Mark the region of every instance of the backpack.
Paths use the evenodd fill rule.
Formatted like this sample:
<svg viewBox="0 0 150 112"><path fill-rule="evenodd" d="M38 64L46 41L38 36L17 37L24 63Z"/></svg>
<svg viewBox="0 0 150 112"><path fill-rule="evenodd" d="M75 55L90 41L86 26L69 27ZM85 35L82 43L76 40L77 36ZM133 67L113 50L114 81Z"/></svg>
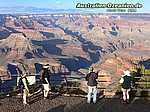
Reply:
<svg viewBox="0 0 150 112"><path fill-rule="evenodd" d="M90 74L87 74L85 78L87 82L89 80Z"/></svg>
<svg viewBox="0 0 150 112"><path fill-rule="evenodd" d="M24 86L22 79L22 77L21 77L18 82L18 88L23 88ZM29 83L26 77L25 77L28 88L29 87Z"/></svg>
<svg viewBox="0 0 150 112"><path fill-rule="evenodd" d="M18 87L19 89L23 88L24 85L21 77L18 82Z"/></svg>
<svg viewBox="0 0 150 112"><path fill-rule="evenodd" d="M20 75L21 74L25 74L29 75L31 73L25 68L28 68L27 65L20 63L20 66L16 68Z"/></svg>
<svg viewBox="0 0 150 112"><path fill-rule="evenodd" d="M50 71L47 69L43 69L41 75L41 79L42 83L47 83L47 81L45 79L46 77L49 83L50 81L49 80L50 76L49 78Z"/></svg>
<svg viewBox="0 0 150 112"><path fill-rule="evenodd" d="M130 89L131 87L131 76L124 76L123 78L124 80L122 84L122 88L126 89Z"/></svg>

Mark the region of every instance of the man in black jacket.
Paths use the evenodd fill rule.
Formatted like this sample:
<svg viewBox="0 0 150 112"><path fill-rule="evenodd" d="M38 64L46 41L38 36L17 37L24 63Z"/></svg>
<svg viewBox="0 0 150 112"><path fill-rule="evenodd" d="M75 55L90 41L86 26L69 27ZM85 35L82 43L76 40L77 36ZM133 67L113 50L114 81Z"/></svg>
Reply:
<svg viewBox="0 0 150 112"><path fill-rule="evenodd" d="M44 94L44 98L45 100L48 96L48 95L50 88L50 84L49 77L50 79L49 74L50 76L49 64L46 64L45 66L44 64L41 72L41 77L40 78L42 82L44 88L43 92Z"/></svg>
<svg viewBox="0 0 150 112"><path fill-rule="evenodd" d="M93 97L93 103L96 103L97 95L97 83L96 79L98 78L98 73L95 73L93 68L94 67L90 68L90 70L86 77L86 79L88 82L87 81L88 89L88 93L87 98L88 96L87 102L90 103L91 101L92 95Z"/></svg>

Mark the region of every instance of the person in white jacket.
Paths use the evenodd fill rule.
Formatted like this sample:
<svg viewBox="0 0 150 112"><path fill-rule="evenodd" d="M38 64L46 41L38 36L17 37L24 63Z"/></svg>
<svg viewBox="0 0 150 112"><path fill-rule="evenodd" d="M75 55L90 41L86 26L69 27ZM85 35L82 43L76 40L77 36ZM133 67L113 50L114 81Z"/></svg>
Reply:
<svg viewBox="0 0 150 112"><path fill-rule="evenodd" d="M120 80L121 85L121 89L123 93L123 102L129 103L129 97L130 99L129 93L131 89L131 84L132 80L131 75L129 70L125 70L123 75L122 76Z"/></svg>

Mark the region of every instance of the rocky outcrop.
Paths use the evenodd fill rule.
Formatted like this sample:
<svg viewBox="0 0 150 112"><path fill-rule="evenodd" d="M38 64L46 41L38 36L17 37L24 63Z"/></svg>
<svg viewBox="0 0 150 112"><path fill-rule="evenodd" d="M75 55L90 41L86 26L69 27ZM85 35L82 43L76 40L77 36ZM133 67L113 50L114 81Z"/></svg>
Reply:
<svg viewBox="0 0 150 112"><path fill-rule="evenodd" d="M2 41L1 42L0 47L1 45L1 55L5 54L7 56L5 57L16 58L13 56L18 55L19 57L23 57L23 56L26 51L30 51L32 48L30 44L30 43L27 38L26 39L22 33L12 33L8 38Z"/></svg>
<svg viewBox="0 0 150 112"><path fill-rule="evenodd" d="M102 51L104 54L107 53L113 53L115 51L124 49L129 48L133 48L135 44L136 43L132 40L117 40L119 41L109 42L108 41L108 46L103 48Z"/></svg>

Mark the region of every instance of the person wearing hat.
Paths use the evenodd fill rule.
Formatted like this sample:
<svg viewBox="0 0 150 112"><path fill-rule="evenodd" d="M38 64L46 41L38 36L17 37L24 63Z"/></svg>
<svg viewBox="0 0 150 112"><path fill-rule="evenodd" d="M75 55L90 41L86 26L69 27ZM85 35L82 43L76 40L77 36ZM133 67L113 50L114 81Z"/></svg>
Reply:
<svg viewBox="0 0 150 112"><path fill-rule="evenodd" d="M42 82L43 88L44 98L45 100L48 96L48 95L50 88L49 78L51 78L49 76L50 72L49 68L49 64L46 64L45 66L44 64L41 72L41 77L40 78Z"/></svg>
<svg viewBox="0 0 150 112"><path fill-rule="evenodd" d="M28 104L27 101L27 95L28 97L30 93L29 92L29 83L26 76L27 76L27 73L25 67L22 63L17 63L16 65L16 69L18 73L20 76L20 78L18 84L21 88L21 90L23 94L23 104L27 105Z"/></svg>
<svg viewBox="0 0 150 112"><path fill-rule="evenodd" d="M130 73L130 71L129 70L125 70L123 75L122 76L120 80L121 85L121 89L123 93L123 102L125 103L129 103L129 93L131 89L131 85L132 79Z"/></svg>
<svg viewBox="0 0 150 112"><path fill-rule="evenodd" d="M96 80L98 77L98 73L96 73L95 74L94 69L92 66L89 70L89 72L86 76L87 83L88 87L87 103L90 103L91 101L92 95L93 97L93 103L96 103L97 97L97 80Z"/></svg>

